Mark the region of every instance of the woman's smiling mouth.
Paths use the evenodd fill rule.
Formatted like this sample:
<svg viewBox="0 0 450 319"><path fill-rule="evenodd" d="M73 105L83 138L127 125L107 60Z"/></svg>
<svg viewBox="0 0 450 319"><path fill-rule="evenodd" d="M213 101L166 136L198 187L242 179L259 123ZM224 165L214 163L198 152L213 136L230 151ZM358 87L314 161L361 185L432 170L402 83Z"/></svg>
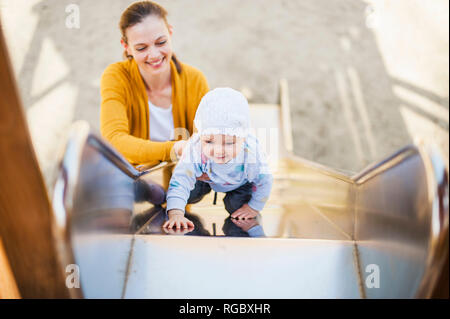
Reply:
<svg viewBox="0 0 450 319"><path fill-rule="evenodd" d="M151 67L155 68L158 68L160 65L161 67L161 65L165 59L165 57L162 57L161 59L154 61L150 62L146 62L147 65L148 63Z"/></svg>

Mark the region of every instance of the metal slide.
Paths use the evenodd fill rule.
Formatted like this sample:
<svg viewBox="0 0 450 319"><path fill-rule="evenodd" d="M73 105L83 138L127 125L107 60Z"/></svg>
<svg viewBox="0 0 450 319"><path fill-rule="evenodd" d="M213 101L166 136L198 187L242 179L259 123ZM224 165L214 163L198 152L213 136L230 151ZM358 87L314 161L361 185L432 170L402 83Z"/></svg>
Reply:
<svg viewBox="0 0 450 319"><path fill-rule="evenodd" d="M280 105L251 105L252 122L268 153L274 176L274 186L268 203L257 219L235 224L224 209L220 193L214 206L214 194L210 193L201 202L190 207L188 216L196 226L193 232L166 234L161 227L164 220L164 192L173 164L163 163L155 167L133 167L105 141L91 133L85 122L76 123L68 140L53 195L56 229L63 271L69 263L78 265L81 289L70 289L73 297L96 298L402 298L429 297L435 286L443 264L448 256L448 180L445 165L436 150L419 143L404 148L380 163L369 167L357 175L336 171L294 156L293 152L286 81L281 81Z"/></svg>

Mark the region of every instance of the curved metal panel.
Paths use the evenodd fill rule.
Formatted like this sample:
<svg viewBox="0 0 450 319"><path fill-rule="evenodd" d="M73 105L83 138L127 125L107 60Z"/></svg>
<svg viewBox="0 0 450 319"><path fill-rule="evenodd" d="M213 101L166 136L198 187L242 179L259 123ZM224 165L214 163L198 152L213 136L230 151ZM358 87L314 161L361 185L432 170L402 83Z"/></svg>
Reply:
<svg viewBox="0 0 450 319"><path fill-rule="evenodd" d="M439 155L434 151L419 144L415 146L408 146L377 165L370 167L355 178L356 187L355 215L356 213L355 236L361 261L361 272L366 278L375 266L379 271L379 287L373 288L370 284L365 286L367 298L398 298L429 297L435 282L434 277L439 274L449 245L442 239L448 236L448 203L445 199L448 193L447 173Z"/></svg>

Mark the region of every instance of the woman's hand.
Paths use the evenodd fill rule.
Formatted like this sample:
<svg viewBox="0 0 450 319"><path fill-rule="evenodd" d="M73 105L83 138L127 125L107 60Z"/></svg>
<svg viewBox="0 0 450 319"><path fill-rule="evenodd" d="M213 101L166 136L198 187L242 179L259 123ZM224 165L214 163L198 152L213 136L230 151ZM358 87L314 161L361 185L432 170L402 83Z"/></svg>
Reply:
<svg viewBox="0 0 450 319"><path fill-rule="evenodd" d="M176 209L173 209L168 212L169 220L167 221L163 224L163 228L167 228L171 229L175 226L178 230L179 229L183 227L186 229L190 228L194 228L194 224L188 219L184 217L184 212L180 210Z"/></svg>
<svg viewBox="0 0 450 319"><path fill-rule="evenodd" d="M232 219L233 218L240 219L252 218L256 217L259 212L251 208L248 204L244 204L243 206L231 214Z"/></svg>
<svg viewBox="0 0 450 319"><path fill-rule="evenodd" d="M187 144L188 141L186 140L180 140L176 142L173 147L176 155L179 159L181 157L184 149Z"/></svg>

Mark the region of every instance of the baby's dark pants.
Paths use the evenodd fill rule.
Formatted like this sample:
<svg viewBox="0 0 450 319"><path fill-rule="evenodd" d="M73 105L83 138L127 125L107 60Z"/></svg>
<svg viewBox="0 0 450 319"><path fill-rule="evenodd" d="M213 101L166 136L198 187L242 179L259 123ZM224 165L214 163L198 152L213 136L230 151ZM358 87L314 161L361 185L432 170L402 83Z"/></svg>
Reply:
<svg viewBox="0 0 450 319"><path fill-rule="evenodd" d="M233 191L227 192L223 200L226 210L231 214L244 205L250 201L252 194L252 184L248 182ZM208 183L201 181L197 181L194 188L191 192L188 200L188 204L193 204L199 202L207 194L211 191L211 187Z"/></svg>

